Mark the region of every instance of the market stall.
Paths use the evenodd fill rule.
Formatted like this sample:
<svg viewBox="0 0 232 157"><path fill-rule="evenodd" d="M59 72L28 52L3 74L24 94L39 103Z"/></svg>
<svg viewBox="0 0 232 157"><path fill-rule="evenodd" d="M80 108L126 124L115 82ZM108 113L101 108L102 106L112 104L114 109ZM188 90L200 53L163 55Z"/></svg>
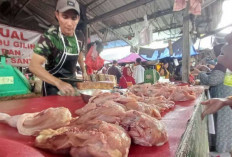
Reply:
<svg viewBox="0 0 232 157"><path fill-rule="evenodd" d="M163 145L159 147L155 146L151 147L146 147L142 146L132 145L129 152L129 157L137 157L144 156L142 157L161 156L169 157L176 156L203 156L208 153L207 136L206 125L206 121L201 121L200 116L202 109L200 102L204 97L201 94L196 100L192 101L180 102L176 102L176 106L168 112L163 113L163 117L161 121L165 124L168 136L168 142ZM46 97L6 101L0 102L0 112L4 112L11 115L15 115L24 113L37 112L50 107L59 107L63 106L68 108L74 116L74 111L79 108L83 107L85 104L81 98L82 97L50 96ZM19 148L24 148L17 150L19 154L25 152L25 144L34 150L30 150L31 156L36 156L39 154L46 157L51 157L60 156L33 147L35 138L31 136L24 136L19 134L16 129L11 127L4 124L0 124L0 138L5 140L0 140L0 144L8 145L12 142L18 142L13 144ZM0 147L0 154L8 155L10 157L15 155L15 151L13 151L11 147Z"/></svg>

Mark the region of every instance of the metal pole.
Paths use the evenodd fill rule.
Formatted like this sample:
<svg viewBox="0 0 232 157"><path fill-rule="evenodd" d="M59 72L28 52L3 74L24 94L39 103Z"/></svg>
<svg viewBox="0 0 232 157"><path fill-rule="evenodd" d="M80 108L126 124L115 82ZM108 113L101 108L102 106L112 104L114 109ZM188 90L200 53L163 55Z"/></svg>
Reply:
<svg viewBox="0 0 232 157"><path fill-rule="evenodd" d="M187 6L184 13L183 22L183 44L182 61L182 82L188 83L187 82L189 81L190 65L190 18L189 13L190 1L188 1L187 4Z"/></svg>

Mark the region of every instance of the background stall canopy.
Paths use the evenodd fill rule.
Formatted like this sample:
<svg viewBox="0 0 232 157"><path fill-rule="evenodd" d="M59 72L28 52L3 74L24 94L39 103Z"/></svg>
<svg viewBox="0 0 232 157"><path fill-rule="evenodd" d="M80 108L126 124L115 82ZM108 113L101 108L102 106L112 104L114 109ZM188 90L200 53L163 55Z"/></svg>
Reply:
<svg viewBox="0 0 232 157"><path fill-rule="evenodd" d="M123 47L118 47L114 48L104 49L100 55L103 59L107 61L118 60L123 58L131 54L130 50L131 48L131 46L125 46Z"/></svg>
<svg viewBox="0 0 232 157"><path fill-rule="evenodd" d="M182 58L183 49L182 47L183 43L183 39L181 37L180 39L173 43L172 46L173 51L173 55L170 55L170 51L169 48L156 49L140 48L139 53L140 56L145 59L150 61L155 60L163 59L168 57L177 58ZM190 55L193 56L198 54L192 44L190 50Z"/></svg>
<svg viewBox="0 0 232 157"><path fill-rule="evenodd" d="M118 63L134 63L135 62L137 58L141 58L142 63L143 62L148 61L146 60L139 55L135 53L132 53L126 57L119 60L118 59Z"/></svg>

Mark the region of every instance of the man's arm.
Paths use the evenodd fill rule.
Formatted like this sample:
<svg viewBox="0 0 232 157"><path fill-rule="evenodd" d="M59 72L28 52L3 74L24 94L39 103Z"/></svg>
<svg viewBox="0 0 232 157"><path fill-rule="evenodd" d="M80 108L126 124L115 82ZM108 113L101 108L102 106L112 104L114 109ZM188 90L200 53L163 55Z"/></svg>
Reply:
<svg viewBox="0 0 232 157"><path fill-rule="evenodd" d="M50 74L43 66L43 65L46 61L46 58L42 56L35 53L34 52L29 66L30 71L40 78L42 80L57 87L61 92L67 95L72 95L74 94L74 90L72 86L69 84L65 82L64 82Z"/></svg>
<svg viewBox="0 0 232 157"><path fill-rule="evenodd" d="M78 62L82 71L83 79L86 80L87 80L87 75L85 67L84 62L83 60L84 56L82 52L81 51L78 58Z"/></svg>

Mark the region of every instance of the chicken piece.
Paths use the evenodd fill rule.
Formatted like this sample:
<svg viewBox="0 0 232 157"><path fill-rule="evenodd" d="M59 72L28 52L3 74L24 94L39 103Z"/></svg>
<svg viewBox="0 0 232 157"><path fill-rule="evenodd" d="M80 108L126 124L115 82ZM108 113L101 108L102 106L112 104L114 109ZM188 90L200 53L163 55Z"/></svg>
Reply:
<svg viewBox="0 0 232 157"><path fill-rule="evenodd" d="M115 102L111 101L112 104L107 107L103 106L101 106L93 110L91 110L85 114L81 116L70 124L71 125L77 125L84 124L89 121L98 120L104 121L109 123L118 124L127 130L132 139L133 139L134 143L144 146L151 146L155 145L158 146L163 144L167 141L167 137L166 132L162 123L158 120L144 113L132 110L128 111L125 111L121 106L117 106Z"/></svg>
<svg viewBox="0 0 232 157"><path fill-rule="evenodd" d="M197 96L201 95L204 91L205 90L203 86L192 86L187 88L189 89L189 90L194 92Z"/></svg>
<svg viewBox="0 0 232 157"><path fill-rule="evenodd" d="M89 99L89 103L101 104L107 101L108 100L112 100L116 99L120 97L120 93L116 93L118 92L114 93L100 93L94 96Z"/></svg>
<svg viewBox="0 0 232 157"><path fill-rule="evenodd" d="M202 87L196 87L182 86L178 86L173 84L167 83L158 83L154 85L145 84L139 85L135 85L130 88L130 91L132 94L128 95L138 100L139 98L143 99L138 101L141 101L150 104L154 104L159 106L160 111L166 110L166 108L169 108L173 106L171 102L170 106L169 103L153 103L146 99L150 99L150 97L158 97L163 96L167 99L171 101L182 101L195 100L197 96L199 96L204 90L204 88ZM133 96L132 93L133 94L137 96L138 97Z"/></svg>
<svg viewBox="0 0 232 157"><path fill-rule="evenodd" d="M69 153L73 157L93 157L91 156L98 157L127 157L129 150L131 142L130 138L123 128L119 126L101 121L91 121L81 125L76 125L65 127L55 130L50 129L41 131L40 135L36 137L35 146L41 148L49 150L58 153L62 152L63 153Z"/></svg>
<svg viewBox="0 0 232 157"><path fill-rule="evenodd" d="M72 118L70 111L67 108L61 107L57 108L49 108L40 112L32 113L27 113L20 115L11 116L7 114L3 113L0 114L0 121L18 129L18 132L23 135L27 135L29 136L33 135L37 135L41 130L50 128L53 129L57 129L57 128L65 126L69 124Z"/></svg>
<svg viewBox="0 0 232 157"><path fill-rule="evenodd" d="M141 102L137 102L134 98L128 97L122 95L118 95L118 93L113 93L114 99L110 101L105 100L107 101L104 102L100 101L91 101L83 107L75 111L75 113L79 116L86 114L89 111L101 106L109 106L112 104L119 106L120 106L126 110L134 110L142 112L147 114L158 119L161 119L161 116L158 109L155 106L146 104ZM98 100L102 99L106 100L105 99L106 94L104 93L99 95L98 96ZM111 94L107 93L107 96L110 97L110 95Z"/></svg>
<svg viewBox="0 0 232 157"><path fill-rule="evenodd" d="M115 124L116 123L118 124L123 116L124 116L125 112L125 108L120 105L122 104L119 104L113 101L107 101L107 102L103 104L105 105L101 105L94 109L89 111L84 114L83 114L77 119L73 121L70 125L74 125L73 124L77 125L82 124L88 121L96 120L100 120L111 123Z"/></svg>
<svg viewBox="0 0 232 157"><path fill-rule="evenodd" d="M117 102L125 106L126 107L126 111L133 110L134 110L144 113L148 114L150 116L154 117L158 119L161 119L161 116L159 110L155 107L157 106L151 105L149 105L143 102L138 102L133 99L129 97L122 97L124 96L120 97L119 99L115 100Z"/></svg>
<svg viewBox="0 0 232 157"><path fill-rule="evenodd" d="M129 89L131 92L137 96L143 96L141 97L149 95L149 87L150 89L152 85L149 83L144 83L146 84L134 85L129 88Z"/></svg>
<svg viewBox="0 0 232 157"><path fill-rule="evenodd" d="M88 103L83 107L76 110L75 113L76 115L80 116L85 114L91 110L93 110L97 108L99 106L101 106L94 103L89 103L91 102Z"/></svg>
<svg viewBox="0 0 232 157"><path fill-rule="evenodd" d="M143 101L143 98L134 94L131 92L127 92L126 96L130 98L132 98L138 101Z"/></svg>
<svg viewBox="0 0 232 157"><path fill-rule="evenodd" d="M145 103L156 106L159 111L163 112L163 111L173 108L175 106L175 102L171 101L167 99L163 96L159 96L155 97L149 97L144 100Z"/></svg>
<svg viewBox="0 0 232 157"><path fill-rule="evenodd" d="M127 111L125 117L123 117L121 122L120 123L120 124L124 129L128 131L128 133L131 137L132 138L134 143L143 146L160 146L167 142L167 134L163 124L158 120L143 113L136 111L130 110L132 111Z"/></svg>
<svg viewBox="0 0 232 157"><path fill-rule="evenodd" d="M182 101L195 100L196 98L196 93L187 86L177 86L176 89L175 93L174 91L173 93L170 97L170 100L177 101Z"/></svg>

